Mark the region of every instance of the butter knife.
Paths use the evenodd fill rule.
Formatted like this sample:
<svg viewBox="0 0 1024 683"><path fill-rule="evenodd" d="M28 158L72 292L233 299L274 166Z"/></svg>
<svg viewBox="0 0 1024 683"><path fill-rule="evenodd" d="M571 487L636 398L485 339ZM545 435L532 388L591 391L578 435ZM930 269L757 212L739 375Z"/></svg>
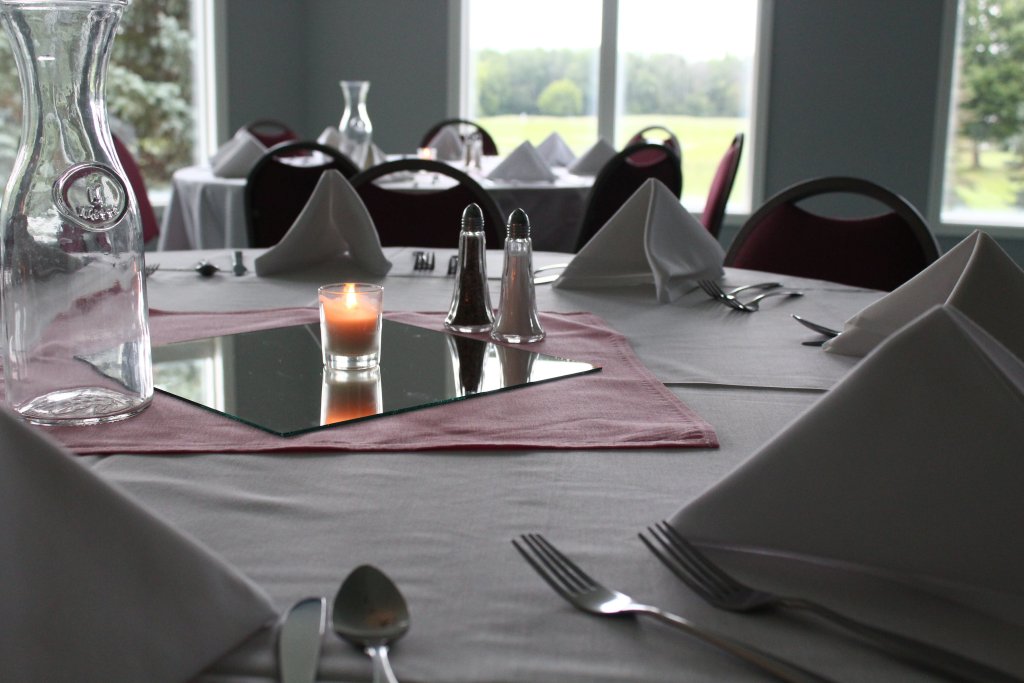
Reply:
<svg viewBox="0 0 1024 683"><path fill-rule="evenodd" d="M313 683L316 677L322 637L326 627L327 601L322 597L310 597L297 602L289 611L279 633L278 642L278 660L281 683Z"/></svg>

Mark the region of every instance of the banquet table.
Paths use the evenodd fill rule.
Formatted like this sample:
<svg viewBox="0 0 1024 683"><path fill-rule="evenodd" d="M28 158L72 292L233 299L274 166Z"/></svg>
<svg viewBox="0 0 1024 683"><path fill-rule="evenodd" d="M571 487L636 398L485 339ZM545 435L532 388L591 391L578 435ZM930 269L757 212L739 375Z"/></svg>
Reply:
<svg viewBox="0 0 1024 683"><path fill-rule="evenodd" d="M242 248L249 246L244 210L245 178L227 178L214 175L210 166L188 166L178 170L172 175L171 194L162 218L158 249L163 250ZM561 168L554 169L556 179L552 182L501 181L488 179L485 174L498 162L498 157L484 157L483 172L469 172L495 200L505 216L516 208L522 208L530 215L536 249L569 252L575 251L576 242L593 176L576 176ZM419 175L389 183L389 187L405 191L437 190L450 180L429 174ZM453 166L465 172L465 166L453 161Z"/></svg>
<svg viewBox="0 0 1024 683"><path fill-rule="evenodd" d="M360 564L374 564L390 575L404 592L411 612L411 631L392 648L391 660L401 682L466 683L765 680L764 675L653 621L598 618L579 612L557 597L519 556L509 541L521 533L540 532L606 584L839 681L926 681L934 678L800 617L735 615L710 608L675 579L641 544L636 533L671 514L727 474L816 401L859 362L800 343L816 336L791 320L792 312L834 326L880 296L879 292L793 277L727 269L725 282L735 285L778 279L805 292L799 299L768 299L756 315L732 311L695 289L673 304L658 304L650 287L578 291L537 286L539 309L551 312L591 311L627 337L638 357L671 392L715 427L720 448L666 449L435 450L419 452L315 452L80 456L96 471L174 525L197 538L265 589L281 613L305 596L333 597L342 578ZM922 593L895 589L884 579L790 565L777 558L723 556L739 573L811 596L827 595L831 605L852 615L869 614L967 654L977 653L1022 676L1021 630ZM232 276L226 250L152 252L147 259L162 266L147 279L150 307L170 311L232 311L315 305L317 284L340 279L335 266L314 267L299 275L257 279L250 268L258 249L243 252L251 272ZM413 272L410 248L385 249L394 266L384 282L386 311L446 311L454 282L442 272ZM277 680L274 628L256 634L196 679L206 683L265 683ZM370 681L370 660L327 630L317 681ZM184 268L206 257L226 270L206 279L171 268ZM956 642L945 641L935 623L952 619L969 627ZM537 252L535 265L560 262L565 254ZM500 253L489 253L489 273L500 273ZM492 299L497 300L498 280L491 279ZM889 609L876 609L881 600L894 600ZM572 401L572 386L565 381L566 401ZM530 430L529 424L510 424L509 429ZM346 426L333 428L343 442ZM472 412L474 399L460 405Z"/></svg>

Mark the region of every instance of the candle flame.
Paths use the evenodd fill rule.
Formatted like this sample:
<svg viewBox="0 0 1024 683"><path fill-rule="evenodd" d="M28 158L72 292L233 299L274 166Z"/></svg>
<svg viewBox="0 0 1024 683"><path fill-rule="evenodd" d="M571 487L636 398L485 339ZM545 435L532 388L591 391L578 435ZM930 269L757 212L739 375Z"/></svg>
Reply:
<svg viewBox="0 0 1024 683"><path fill-rule="evenodd" d="M344 302L345 307L349 309L355 309L358 305L358 297L355 291L355 285L352 283L346 283L343 290Z"/></svg>

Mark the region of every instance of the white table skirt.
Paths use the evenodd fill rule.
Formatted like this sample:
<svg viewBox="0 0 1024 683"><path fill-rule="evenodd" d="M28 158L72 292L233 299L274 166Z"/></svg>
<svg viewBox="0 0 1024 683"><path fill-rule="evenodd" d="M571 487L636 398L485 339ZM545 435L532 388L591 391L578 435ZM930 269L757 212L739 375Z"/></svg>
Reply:
<svg viewBox="0 0 1024 683"><path fill-rule="evenodd" d="M245 220L244 197L246 180L242 178L226 178L215 176L208 166L193 166L180 169L173 174L170 200L163 215L158 250L245 248L249 243ZM522 183L507 181L492 181L479 175L474 176L494 199L505 217L516 208L523 208L531 218L534 239L538 249L574 252L589 190L595 178L587 176L575 176L557 168L557 180L552 183ZM431 188L430 183L420 184L415 179L391 184L400 189ZM494 158L487 158L489 166Z"/></svg>
<svg viewBox="0 0 1024 683"><path fill-rule="evenodd" d="M553 311L592 310L630 338L640 356L663 381L688 383L671 389L716 427L722 448L685 450L150 456L88 457L96 470L177 526L197 537L264 588L282 612L302 597L322 594L331 600L341 580L354 566L371 562L391 575L405 592L412 615L412 629L391 651L399 681L478 683L765 680L762 675L653 621L596 619L562 602L520 558L508 541L522 532L541 532L607 584L841 681L926 681L929 677L797 617L732 615L709 608L683 586L638 542L637 531L671 514L729 472L810 405L855 363L799 344L814 336L788 318L794 312L835 325L880 294L785 277L806 290L802 300L769 300L757 314L732 313L695 292L672 305L658 305L647 288L584 293L538 287L540 308ZM159 270L148 281L151 306L179 310L229 310L312 304L322 273L275 280L223 273L205 281L194 274ZM930 624L953 620L971 627L949 646L990 656L1024 676L1016 646L1024 633L919 595L904 596L896 608L883 610L891 624L942 640ZM411 258L403 249L387 250L396 267L384 282L386 310L446 310L453 283L442 275L411 276ZM206 683L277 681L273 631L259 633L199 678ZM371 677L368 658L329 633L324 642L319 681L366 681ZM833 605L856 614L891 588L845 579L832 586ZM189 265L202 255L229 264L225 252L150 254L166 268ZM838 578L820 575L800 584L804 593L827 591ZM728 271L728 280L739 283L764 279L756 272ZM537 264L560 260L563 254L537 254Z"/></svg>

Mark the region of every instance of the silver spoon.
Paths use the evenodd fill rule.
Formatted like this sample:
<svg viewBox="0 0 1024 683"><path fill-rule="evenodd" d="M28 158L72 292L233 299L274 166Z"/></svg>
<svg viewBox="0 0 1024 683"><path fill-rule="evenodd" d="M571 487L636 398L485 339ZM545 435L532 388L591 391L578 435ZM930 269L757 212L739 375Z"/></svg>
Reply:
<svg viewBox="0 0 1024 683"><path fill-rule="evenodd" d="M793 313L792 317L798 322L810 329L830 338L838 336L840 331L812 322Z"/></svg>
<svg viewBox="0 0 1024 683"><path fill-rule="evenodd" d="M343 582L334 600L332 616L332 629L342 638L363 649L374 663L374 683L398 683L391 668L388 657L388 645L405 634L410 624L408 609L404 598L396 585L381 571L370 565L361 565L352 571Z"/></svg>

